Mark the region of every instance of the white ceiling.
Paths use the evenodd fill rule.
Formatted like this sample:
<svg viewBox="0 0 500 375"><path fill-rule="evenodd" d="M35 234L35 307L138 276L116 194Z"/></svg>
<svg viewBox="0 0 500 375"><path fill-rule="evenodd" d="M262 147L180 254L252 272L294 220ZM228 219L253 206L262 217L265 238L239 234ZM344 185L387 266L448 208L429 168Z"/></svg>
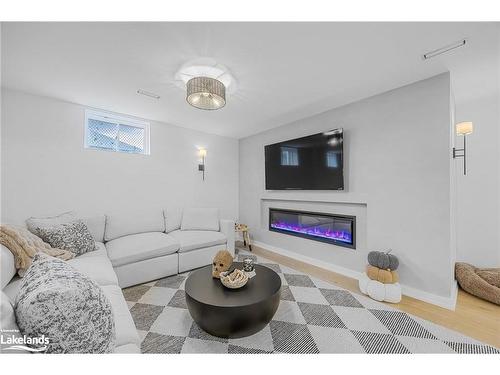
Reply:
<svg viewBox="0 0 500 375"><path fill-rule="evenodd" d="M488 85L492 77L485 75L480 81L481 72L497 70L499 66L491 63L496 57L498 45L496 38L497 25L490 23L2 23L2 86L41 95L221 135L240 138L447 71L475 71L473 83L469 73L463 81L473 88L478 81ZM228 96L226 108L216 111L203 111L186 104L185 94L174 82L175 71L185 62L200 57L211 57L229 68L238 81L238 92ZM421 60L422 54L463 38L469 38L466 47L428 61ZM162 96L159 100L135 94L139 88ZM474 95L473 90L461 90L466 95Z"/></svg>

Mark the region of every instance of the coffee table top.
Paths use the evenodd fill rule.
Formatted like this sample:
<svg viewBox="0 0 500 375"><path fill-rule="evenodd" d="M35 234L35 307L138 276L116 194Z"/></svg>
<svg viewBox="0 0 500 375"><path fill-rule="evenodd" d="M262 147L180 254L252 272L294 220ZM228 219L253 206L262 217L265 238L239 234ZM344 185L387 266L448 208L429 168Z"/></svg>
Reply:
<svg viewBox="0 0 500 375"><path fill-rule="evenodd" d="M212 277L212 266L210 265L191 272L185 284L185 291L188 296L197 301L203 304L221 307L239 307L254 304L268 299L276 293L280 291L281 285L281 280L278 274L269 268L256 264L255 267L256 276L248 280L247 284L243 287L239 289L230 289L223 286L220 280ZM232 267L242 269L244 265L240 262L234 262Z"/></svg>

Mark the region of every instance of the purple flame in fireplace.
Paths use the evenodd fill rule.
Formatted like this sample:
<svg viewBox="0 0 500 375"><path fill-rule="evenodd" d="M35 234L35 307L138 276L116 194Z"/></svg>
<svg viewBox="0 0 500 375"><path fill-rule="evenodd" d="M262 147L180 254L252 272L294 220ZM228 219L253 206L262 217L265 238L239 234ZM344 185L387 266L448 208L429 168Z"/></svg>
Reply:
<svg viewBox="0 0 500 375"><path fill-rule="evenodd" d="M287 231L306 234L312 236L320 237L344 242L352 244L352 234L346 231L339 230L335 231L328 228L323 228L318 226L312 227L305 227L295 224L291 224L281 221L271 223L271 227L274 228Z"/></svg>

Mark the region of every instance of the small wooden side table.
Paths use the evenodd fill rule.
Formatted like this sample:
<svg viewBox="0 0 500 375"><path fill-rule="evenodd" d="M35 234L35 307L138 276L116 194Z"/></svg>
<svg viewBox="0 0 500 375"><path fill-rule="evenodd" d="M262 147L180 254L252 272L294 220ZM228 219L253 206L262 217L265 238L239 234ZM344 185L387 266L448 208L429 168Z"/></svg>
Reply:
<svg viewBox="0 0 500 375"><path fill-rule="evenodd" d="M247 224L235 223L235 232L242 233L242 234L244 245L245 248L247 245L248 244L249 251L252 251L252 248L249 235L249 230Z"/></svg>

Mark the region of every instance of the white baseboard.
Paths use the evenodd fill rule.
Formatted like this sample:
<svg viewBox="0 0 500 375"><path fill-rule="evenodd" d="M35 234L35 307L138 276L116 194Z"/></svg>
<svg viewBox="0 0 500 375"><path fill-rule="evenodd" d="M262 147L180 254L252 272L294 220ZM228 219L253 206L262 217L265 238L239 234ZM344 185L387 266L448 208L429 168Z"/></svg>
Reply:
<svg viewBox="0 0 500 375"><path fill-rule="evenodd" d="M274 246L263 243L259 241L252 241L257 246L275 253L295 259L339 274L359 280L362 274L361 272L353 270L330 263L322 261L317 259L293 252ZM445 297L437 295L417 289L401 284L402 292L404 295L432 304L451 310L455 309L458 290L456 280L453 285L452 293L450 297Z"/></svg>
<svg viewBox="0 0 500 375"><path fill-rule="evenodd" d="M338 273L345 276L353 278L359 280L362 274L361 272L356 271L330 263L326 262L280 248L257 241L253 241L253 244L264 249L274 252L278 254L292 258L324 269Z"/></svg>
<svg viewBox="0 0 500 375"><path fill-rule="evenodd" d="M402 284L402 293L407 296L447 309L451 310L455 310L456 305L456 301L458 290L456 280L453 284L452 288L451 297L446 297L437 295L417 289Z"/></svg>

